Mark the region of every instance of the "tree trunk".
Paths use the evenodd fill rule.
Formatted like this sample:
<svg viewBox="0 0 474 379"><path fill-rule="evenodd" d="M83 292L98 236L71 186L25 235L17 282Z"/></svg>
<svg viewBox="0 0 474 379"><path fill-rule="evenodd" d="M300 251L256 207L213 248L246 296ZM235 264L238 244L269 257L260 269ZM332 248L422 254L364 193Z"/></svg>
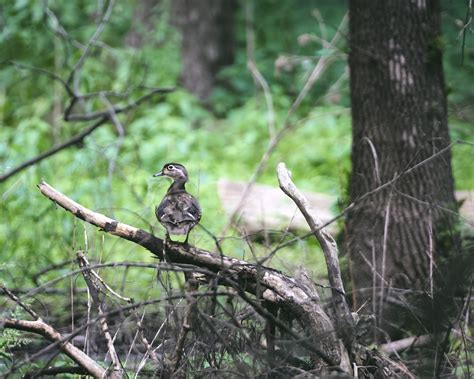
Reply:
<svg viewBox="0 0 474 379"><path fill-rule="evenodd" d="M349 58L353 125L352 172L350 187L351 202L433 155L450 144L447 120L447 109L442 64L439 2L435 0L395 1L350 0L350 51ZM456 209L449 150L399 179L392 185L359 203L348 215L346 223L356 306L360 306L368 299L372 299L370 310L382 317L381 296L386 296L390 288L406 288L424 290L432 290L432 273L435 268L435 253L440 254L438 241L441 232L450 226L450 213L444 209Z"/></svg>
<svg viewBox="0 0 474 379"><path fill-rule="evenodd" d="M182 69L181 76L182 86L202 100L206 100L209 96L215 83L215 76L220 68L233 62L234 58L234 17L237 4L236 0L202 0L198 1L186 0L173 0L172 5L172 14L173 21L182 33Z"/></svg>
<svg viewBox="0 0 474 379"><path fill-rule="evenodd" d="M159 0L139 0L135 8L133 15L130 29L126 36L125 41L125 45L138 49L143 47L149 38L148 36L155 30L155 26L157 9L160 2Z"/></svg>

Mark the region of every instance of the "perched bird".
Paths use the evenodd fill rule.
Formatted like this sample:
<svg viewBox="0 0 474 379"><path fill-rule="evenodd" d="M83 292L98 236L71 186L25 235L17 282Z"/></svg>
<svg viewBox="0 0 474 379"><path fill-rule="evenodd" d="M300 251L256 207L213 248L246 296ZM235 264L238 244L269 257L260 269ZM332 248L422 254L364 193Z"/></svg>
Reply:
<svg viewBox="0 0 474 379"><path fill-rule="evenodd" d="M163 225L166 230L166 239L168 240L170 235L186 235L185 244L187 244L190 230L200 221L201 215L201 210L198 201L190 194L186 192L185 184L188 180L188 174L186 168L182 165L178 163L168 163L163 166L161 171L153 175L154 177L165 176L173 179L173 182L159 205L155 211L158 221Z"/></svg>

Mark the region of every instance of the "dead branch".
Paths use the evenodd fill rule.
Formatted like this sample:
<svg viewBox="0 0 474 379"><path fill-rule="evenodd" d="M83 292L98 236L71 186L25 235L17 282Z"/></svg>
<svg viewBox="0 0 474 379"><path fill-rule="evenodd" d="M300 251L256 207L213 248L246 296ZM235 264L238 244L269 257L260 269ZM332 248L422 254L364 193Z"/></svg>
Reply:
<svg viewBox="0 0 474 379"><path fill-rule="evenodd" d="M116 114L126 112L137 107L142 103L148 100L158 94L164 94L172 91L174 88L155 88L135 101L123 107L115 107L104 111L94 112L83 115L68 115L67 110L65 117L67 121L84 121L98 119L95 123L86 128L68 140L51 148L35 157L28 160L0 176L0 183L8 179L12 176L32 165L36 164L49 157L67 148L78 145L84 141L84 139L99 127L106 123ZM73 97L68 108L70 110L77 99L76 97Z"/></svg>
<svg viewBox="0 0 474 379"><path fill-rule="evenodd" d="M120 222L86 208L67 197L43 181L38 186L42 194L77 217L97 227L106 232L133 242L142 246L162 260L164 248L168 259L175 264L190 264L207 269L215 274L218 283L236 288L240 296L265 317L271 317L258 302L251 299L246 293L254 295L258 298L291 310L304 326L310 337L310 342L302 340L301 345L313 353L326 364L340 370L339 364L341 355L339 343L334 333L334 328L330 319L323 309L317 296L305 286L294 279L280 272L264 266L251 264L245 261L220 255L216 255L205 250L179 243L167 243L165 248L163 240L145 231ZM275 320L280 328L281 323Z"/></svg>
<svg viewBox="0 0 474 379"><path fill-rule="evenodd" d="M77 348L68 341L64 341L64 337L52 327L44 322L40 318L34 321L31 321L7 318L0 319L0 323L3 327L39 334L49 341L54 342L62 341L59 345L59 349L71 358L76 363L87 371L89 375L93 376L95 378L105 378L106 370L99 365L92 359L82 351Z"/></svg>
<svg viewBox="0 0 474 379"><path fill-rule="evenodd" d="M321 228L322 223L317 217L310 204L294 184L291 178L291 174L287 169L284 163L278 163L277 170L279 184L282 191L292 199L298 207L304 216L310 228L319 242L324 254L326 262L329 282L332 290L332 294L333 304L339 335L343 340L346 346L350 346L353 336L353 328L354 324L350 310L345 297L345 293L339 265L337 244L331 235L323 228Z"/></svg>
<svg viewBox="0 0 474 379"><path fill-rule="evenodd" d="M38 163L44 159L49 157L57 153L62 150L72 146L80 144L82 141L96 129L107 121L107 118L102 118L95 123L84 129L79 133L74 136L68 140L60 144L55 146L33 158L29 159L18 166L5 173L0 176L0 183L6 180L12 176L32 165Z"/></svg>
<svg viewBox="0 0 474 379"><path fill-rule="evenodd" d="M54 349L59 348L62 352L65 345L68 349L70 344L73 348L72 351L73 355L76 351L74 346L68 342L88 327L94 325L99 322L102 317L111 317L121 313L134 310L138 308L171 300L181 299L185 296L182 294L165 297L167 298L149 300L120 307L106 312L77 327L66 335L61 335L58 331L52 340L43 334L43 327L44 322L40 319L36 320L42 322L43 324L39 324L35 322L0 317L0 328L5 327L39 334L43 336L47 339L54 343L27 357L26 362L32 362L40 357L51 353ZM193 297L222 296L235 296L235 293L219 291L191 293ZM17 303L29 313L33 312L25 303ZM90 362L86 359L91 359L86 355L84 356L80 355L76 358ZM10 370L16 369L25 362L14 365ZM55 330L47 324L46 331ZM73 275L83 271L82 269L73 271ZM104 374L108 373L102 367L98 366L102 369ZM102 265L96 265L93 267L105 267ZM12 299L16 301L17 297L13 295ZM3 291L9 296L10 291ZM145 267L154 267L152 265L145 265ZM168 269L172 268L168 265L166 265ZM5 290L4 285L1 289ZM81 354L85 353L79 350ZM87 367L83 367L88 371ZM97 376L102 378L105 376ZM77 360L76 363L80 364Z"/></svg>
<svg viewBox="0 0 474 379"><path fill-rule="evenodd" d="M0 318L0 326L13 329L31 332L41 335L49 341L59 343L59 349L62 351L77 363L83 369L96 378L103 378L106 372L106 371L87 355L73 345L51 326L43 321L40 317L31 307L24 303L7 288L2 283L0 287L3 291L8 296L20 306L25 311L33 317L36 321L31 321L9 318Z"/></svg>
<svg viewBox="0 0 474 379"><path fill-rule="evenodd" d="M380 350L386 354L389 355L395 354L412 347L417 347L424 346L433 341L432 336L428 335L421 336L408 337L400 340L394 341L384 344L380 346Z"/></svg>
<svg viewBox="0 0 474 379"><path fill-rule="evenodd" d="M123 378L123 371L120 360L116 352L112 337L108 325L107 318L104 313L103 305L99 297L100 290L96 282L96 278L92 273L89 267L89 263L82 251L78 251L76 255L79 266L83 269L82 273L85 281L89 289L93 302L97 309L99 316L102 316L99 321L100 327L106 341L109 354L113 364L113 370L109 378Z"/></svg>
<svg viewBox="0 0 474 379"><path fill-rule="evenodd" d="M467 141L459 140L455 140L449 145L438 151L437 152L399 174L397 174L394 178L367 192L355 200L338 214L317 228L319 230L324 228L338 220L351 211L363 201L388 187L390 187L400 180L431 161L440 157L449 151L455 146L460 144L474 146L474 144ZM279 250L295 243L310 236L314 235L313 231L312 231L302 236L299 236L283 243L282 243L269 253L274 254ZM452 211L445 208L439 208L445 211L452 213ZM433 203L428 205L437 207ZM420 201L417 198L416 201Z"/></svg>
<svg viewBox="0 0 474 379"><path fill-rule="evenodd" d="M268 143L267 147L241 196L237 206L231 214L228 223L223 229L222 234L225 234L228 229L235 223L236 217L250 192L254 184L263 172L268 162L270 157L285 135L296 127L297 123L293 122L291 119L298 109L315 83L321 76L324 71L336 60L335 56L340 53L334 49L326 56L320 58L311 73L305 84L295 100L292 104L286 116L282 126L277 133L272 133ZM347 13L343 18L333 38L330 43L334 47L340 37L341 30L346 26L348 18ZM258 69L255 73L256 65L249 60L250 64L248 65L253 75L257 73ZM267 103L271 99L266 96ZM246 12L251 12L249 7ZM263 86L262 81L257 79ZM270 107L268 112L272 113ZM250 45L249 49L253 49Z"/></svg>

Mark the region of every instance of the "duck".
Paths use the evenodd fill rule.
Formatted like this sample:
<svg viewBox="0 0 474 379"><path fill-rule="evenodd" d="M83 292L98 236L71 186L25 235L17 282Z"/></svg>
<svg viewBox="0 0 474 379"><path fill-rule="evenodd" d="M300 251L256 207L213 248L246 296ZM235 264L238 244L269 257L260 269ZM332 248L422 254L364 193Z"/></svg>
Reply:
<svg viewBox="0 0 474 379"><path fill-rule="evenodd" d="M158 220L166 230L166 237L165 241L171 241L170 235L187 235L184 242L187 246L190 231L199 223L202 214L200 205L195 197L186 191L185 185L188 181L188 174L187 170L182 164L171 162L165 164L159 172L153 175L153 177L167 177L173 180L161 202L155 209L155 213Z"/></svg>

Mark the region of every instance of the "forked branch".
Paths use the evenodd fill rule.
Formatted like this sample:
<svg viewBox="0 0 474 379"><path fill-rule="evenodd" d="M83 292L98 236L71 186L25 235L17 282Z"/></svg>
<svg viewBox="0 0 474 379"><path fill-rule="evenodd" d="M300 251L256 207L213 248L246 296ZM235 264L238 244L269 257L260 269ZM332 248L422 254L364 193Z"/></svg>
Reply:
<svg viewBox="0 0 474 379"><path fill-rule="evenodd" d="M205 250L179 243L167 243L165 248L163 240L141 229L119 222L104 215L93 211L75 202L43 181L38 186L42 194L79 218L97 227L106 232L133 242L144 247L161 259L166 255L166 259L176 264L190 264L207 269L215 274L214 278L220 284L236 288L241 297L250 304L265 317L269 317L257 301L250 299L246 293L254 295L258 299L273 303L279 307L290 309L295 316L303 324L309 337L305 339L291 331L293 338L298 338L302 347L306 348L322 363L340 371L341 348L334 332L334 326L319 302L319 298L306 286L293 278L273 269L222 255L217 255ZM275 320L277 327L283 327L279 321Z"/></svg>

